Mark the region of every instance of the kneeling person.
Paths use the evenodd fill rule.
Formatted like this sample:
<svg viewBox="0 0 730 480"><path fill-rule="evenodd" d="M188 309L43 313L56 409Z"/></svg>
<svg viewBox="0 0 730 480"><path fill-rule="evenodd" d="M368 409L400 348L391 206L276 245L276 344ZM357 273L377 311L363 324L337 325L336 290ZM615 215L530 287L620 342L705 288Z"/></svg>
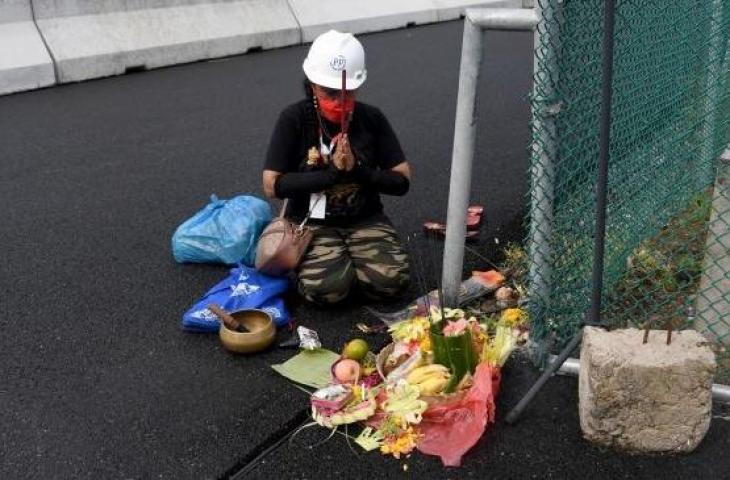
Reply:
<svg viewBox="0 0 730 480"><path fill-rule="evenodd" d="M298 270L298 289L304 297L315 303L335 303L345 299L356 285L367 296L376 299L397 296L408 286L410 276L407 256L390 221L383 212L380 194L404 196L409 189L410 169L398 140L387 119L379 109L355 100L356 92L366 79L364 52L361 44L354 36L332 30L319 36L312 45L304 62L306 98L288 107L281 113L271 138L263 174L263 185L266 196L290 199L287 216L298 221L309 218L308 224L314 231L313 240ZM343 103L341 90L342 70L346 70L346 94ZM344 116L349 126L346 132L340 132Z"/></svg>

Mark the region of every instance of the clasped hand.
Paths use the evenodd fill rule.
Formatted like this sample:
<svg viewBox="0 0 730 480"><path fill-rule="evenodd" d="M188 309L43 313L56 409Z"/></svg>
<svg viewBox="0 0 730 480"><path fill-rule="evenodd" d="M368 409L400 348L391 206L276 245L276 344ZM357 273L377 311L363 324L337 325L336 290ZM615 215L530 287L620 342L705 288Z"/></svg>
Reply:
<svg viewBox="0 0 730 480"><path fill-rule="evenodd" d="M350 145L348 135L344 133L338 141L335 148L335 151L332 158L335 168L342 171L349 172L355 167L355 158Z"/></svg>

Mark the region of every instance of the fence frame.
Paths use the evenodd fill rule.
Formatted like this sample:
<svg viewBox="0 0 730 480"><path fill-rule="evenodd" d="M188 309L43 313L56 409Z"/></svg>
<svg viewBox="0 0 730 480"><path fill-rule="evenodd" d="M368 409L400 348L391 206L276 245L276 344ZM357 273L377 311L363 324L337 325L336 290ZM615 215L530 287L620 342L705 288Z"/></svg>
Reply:
<svg viewBox="0 0 730 480"><path fill-rule="evenodd" d="M696 297L696 318L694 324L696 329L726 347L730 347L730 324L722 320L724 315L730 316L730 257L723 248L729 240L722 240L730 237L726 229L730 219L725 220L722 216L730 217L730 144L726 149L718 160L717 173L713 190L713 196L711 214L708 224L708 231L705 247L705 255L699 288Z"/></svg>
<svg viewBox="0 0 730 480"><path fill-rule="evenodd" d="M557 55L562 17L562 3L536 2L535 9L470 9L465 13L451 171L442 279L445 306L456 306L461 281L466 231L466 213L471 187L471 177L476 135L476 100L483 48L482 34L486 30L533 30L535 38L534 66L553 70L558 76ZM514 423L531 400L580 343L583 325L601 325L601 319L606 231L606 215L613 79L614 26L617 0L604 0L601 110L600 115L600 154L596 184L596 202L591 297L591 306L577 332L514 409L507 416L507 423ZM531 213L528 245L530 260L528 301L534 304L541 299L549 298L551 289L550 261L554 198L554 168L557 151L557 136L543 134L543 142L532 142L531 155L541 161L531 162ZM713 65L707 79L708 97L704 106L705 120L701 128L706 137L700 157L712 156L717 129L720 86L719 77L728 64L721 54L730 55L728 41L722 42L717 32L721 21L723 4L721 0L712 0L712 39L708 53ZM555 116L561 108L554 100L556 77L551 76L551 82L539 89L533 84L532 133L555 132ZM717 180L725 180L726 164L722 157ZM539 31L540 24L545 25L544 31ZM703 271L703 285L707 274Z"/></svg>

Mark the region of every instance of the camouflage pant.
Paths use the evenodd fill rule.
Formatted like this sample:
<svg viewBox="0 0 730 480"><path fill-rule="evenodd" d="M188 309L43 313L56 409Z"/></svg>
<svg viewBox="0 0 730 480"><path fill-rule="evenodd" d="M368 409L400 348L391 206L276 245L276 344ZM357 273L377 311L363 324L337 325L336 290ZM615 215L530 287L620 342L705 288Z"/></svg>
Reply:
<svg viewBox="0 0 730 480"><path fill-rule="evenodd" d="M321 304L329 304L338 302L346 298L355 285L368 297L376 299L396 296L407 287L410 279L407 255L400 243L394 228L384 215L379 215L350 227L334 227L318 225L312 225L314 232L313 240L299 268L298 275L298 290L307 300Z"/></svg>

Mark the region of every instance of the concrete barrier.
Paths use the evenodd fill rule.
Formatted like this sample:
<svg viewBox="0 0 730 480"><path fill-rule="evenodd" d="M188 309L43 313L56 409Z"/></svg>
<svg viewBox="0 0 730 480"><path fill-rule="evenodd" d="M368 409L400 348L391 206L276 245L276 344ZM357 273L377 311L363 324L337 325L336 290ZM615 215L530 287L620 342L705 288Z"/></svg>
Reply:
<svg viewBox="0 0 730 480"><path fill-rule="evenodd" d="M146 69L244 53L252 49L266 49L299 43L301 39L298 24L285 0L33 0L37 25L44 36L55 61L59 82L69 82L120 74L131 69Z"/></svg>
<svg viewBox="0 0 730 480"><path fill-rule="evenodd" d="M30 0L0 0L0 94L4 94L54 85L55 81L53 64L50 56L33 21Z"/></svg>
<svg viewBox="0 0 730 480"><path fill-rule="evenodd" d="M462 15L465 9L471 7L502 7L521 8L521 0L374 0L353 1L332 0L288 0L301 27L303 42L311 42L320 34L332 28L357 34L399 28L407 26L455 19Z"/></svg>
<svg viewBox="0 0 730 480"><path fill-rule="evenodd" d="M520 7L523 0L0 0L0 94L64 83L125 73L130 70L146 69L244 53L253 49L266 49L309 42L330 27L359 34L408 26L457 19L468 7Z"/></svg>
<svg viewBox="0 0 730 480"><path fill-rule="evenodd" d="M464 11L468 8L488 7L491 8L523 8L523 0L434 0L437 11L438 21L446 21L458 19L464 15Z"/></svg>

